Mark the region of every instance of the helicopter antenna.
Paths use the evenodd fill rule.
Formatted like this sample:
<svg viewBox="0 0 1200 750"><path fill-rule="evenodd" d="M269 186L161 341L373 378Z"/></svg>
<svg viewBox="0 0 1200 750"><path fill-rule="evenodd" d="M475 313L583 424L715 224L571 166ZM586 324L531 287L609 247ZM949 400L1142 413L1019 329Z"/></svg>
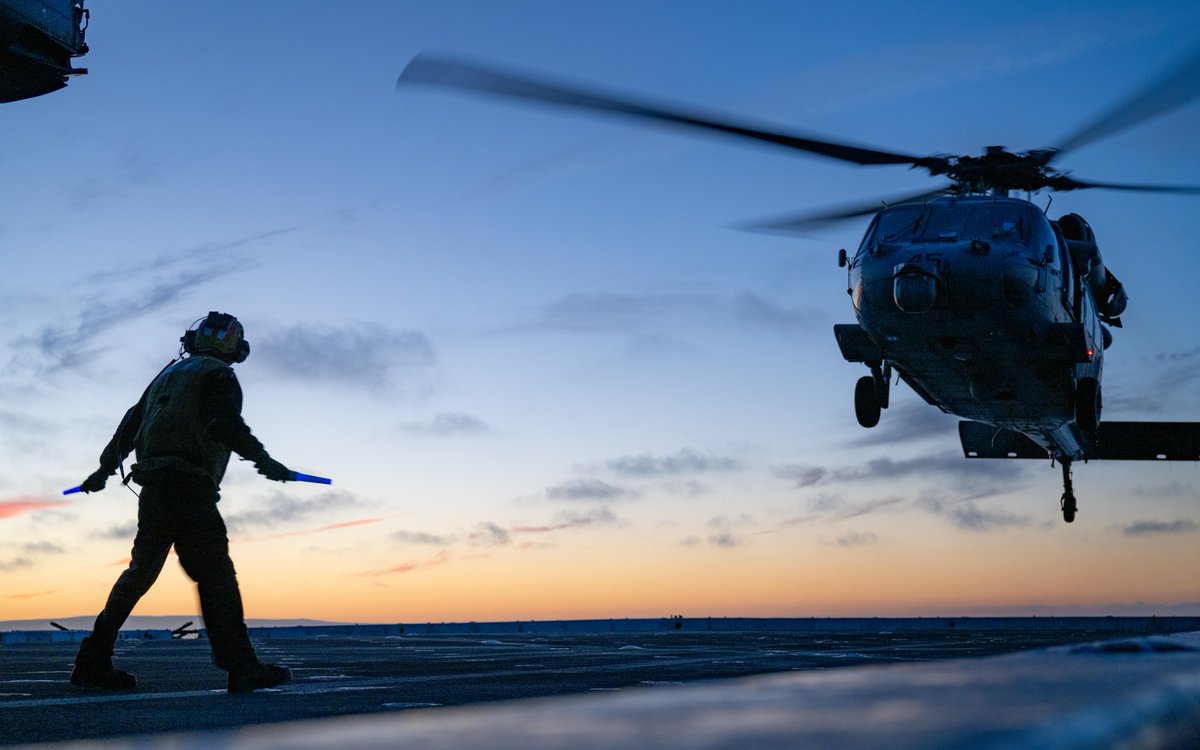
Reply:
<svg viewBox="0 0 1200 750"><path fill-rule="evenodd" d="M1053 193L1048 194L1048 200L1046 205L1043 211L1044 215L1048 215L1048 212L1053 202Z"/></svg>

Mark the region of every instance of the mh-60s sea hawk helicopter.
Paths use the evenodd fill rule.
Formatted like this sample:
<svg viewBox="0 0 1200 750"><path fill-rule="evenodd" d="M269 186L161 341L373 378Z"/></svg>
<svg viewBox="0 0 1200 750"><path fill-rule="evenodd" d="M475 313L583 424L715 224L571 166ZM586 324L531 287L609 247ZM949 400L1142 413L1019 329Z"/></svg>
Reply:
<svg viewBox="0 0 1200 750"><path fill-rule="evenodd" d="M949 179L933 190L887 202L879 201L759 224L753 228L794 232L829 222L876 214L855 253L839 252L839 265L848 268L848 288L859 323L835 325L834 332L844 358L870 368L855 386L855 413L862 427L875 427L888 403L893 372L929 403L963 418L958 430L966 458L1046 458L1061 465L1064 489L1060 504L1065 522L1074 521L1077 506L1071 482L1071 465L1079 460L1200 460L1200 422L1101 422L1103 356L1128 302L1123 285L1104 263L1089 222L1072 212L1052 221L1032 201L1010 196L1010 192L1064 191L1089 188L1200 194L1200 186L1142 185L1079 180L1049 165L1064 154L1200 97L1200 54L1075 132L1057 147L1021 152L990 146L981 156L914 156L756 128L724 119L452 59L421 54L404 69L397 84L433 84L693 128L773 144L860 165L909 165Z"/></svg>

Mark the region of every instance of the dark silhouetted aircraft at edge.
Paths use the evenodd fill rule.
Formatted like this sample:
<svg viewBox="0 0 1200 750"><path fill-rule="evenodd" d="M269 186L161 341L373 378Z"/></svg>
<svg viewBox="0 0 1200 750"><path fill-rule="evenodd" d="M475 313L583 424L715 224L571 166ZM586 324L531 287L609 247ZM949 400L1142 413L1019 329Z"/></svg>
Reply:
<svg viewBox="0 0 1200 750"><path fill-rule="evenodd" d="M981 156L916 156L762 129L723 118L451 58L421 53L400 74L397 91L411 84L430 84L633 118L768 143L859 165L908 165L948 180L920 194L786 217L747 228L793 233L836 221L875 214L856 252L840 251L839 265L848 269L848 288L858 323L833 326L844 359L864 364L871 372L858 380L853 398L860 425L874 427L888 403L893 372L931 405L963 418L958 430L965 457L1046 459L1061 466L1064 489L1060 504L1065 522L1073 522L1077 507L1070 476L1074 462L1093 460L1200 460L1200 423L1101 421L1103 356L1128 302L1123 285L1104 263L1092 229L1084 218L1071 212L1054 220L1028 199L1034 192L1102 189L1200 195L1200 186L1148 185L1080 180L1050 165L1065 154L1200 98L1200 54L1193 53L1186 61L1066 137L1056 147L1019 152L992 145Z"/></svg>
<svg viewBox="0 0 1200 750"><path fill-rule="evenodd" d="M90 14L82 0L0 0L0 103L17 101L47 94L65 87L69 76L86 75L87 69L71 67L71 59L86 54L89 48L84 40Z"/></svg>

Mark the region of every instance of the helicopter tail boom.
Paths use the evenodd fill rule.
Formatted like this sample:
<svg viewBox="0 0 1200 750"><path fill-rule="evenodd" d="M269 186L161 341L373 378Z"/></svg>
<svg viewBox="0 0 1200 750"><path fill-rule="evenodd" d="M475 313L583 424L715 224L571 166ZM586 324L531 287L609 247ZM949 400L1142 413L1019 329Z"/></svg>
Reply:
<svg viewBox="0 0 1200 750"><path fill-rule="evenodd" d="M1123 460L1200 461L1200 423L1182 422L1102 422L1086 446L1083 460ZM1048 459L1052 453L1030 437L1018 431L972 421L962 421L959 425L959 432L964 454L968 458L1019 459Z"/></svg>

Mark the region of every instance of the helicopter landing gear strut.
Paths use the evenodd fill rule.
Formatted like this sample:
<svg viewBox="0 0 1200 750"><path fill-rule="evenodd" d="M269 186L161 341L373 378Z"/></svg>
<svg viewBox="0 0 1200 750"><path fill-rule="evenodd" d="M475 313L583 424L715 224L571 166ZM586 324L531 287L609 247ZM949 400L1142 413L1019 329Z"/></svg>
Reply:
<svg viewBox="0 0 1200 750"><path fill-rule="evenodd" d="M1064 521L1070 523L1074 521L1077 509L1076 500L1073 490L1071 475L1071 462L1066 460L1060 461L1062 467L1063 475L1064 492L1061 501L1061 505Z"/></svg>
<svg viewBox="0 0 1200 750"><path fill-rule="evenodd" d="M869 428L876 426L880 420L881 410L888 407L891 366L889 361L881 364L870 364L872 375L862 377L857 381L855 391L855 411L857 420L862 427Z"/></svg>

